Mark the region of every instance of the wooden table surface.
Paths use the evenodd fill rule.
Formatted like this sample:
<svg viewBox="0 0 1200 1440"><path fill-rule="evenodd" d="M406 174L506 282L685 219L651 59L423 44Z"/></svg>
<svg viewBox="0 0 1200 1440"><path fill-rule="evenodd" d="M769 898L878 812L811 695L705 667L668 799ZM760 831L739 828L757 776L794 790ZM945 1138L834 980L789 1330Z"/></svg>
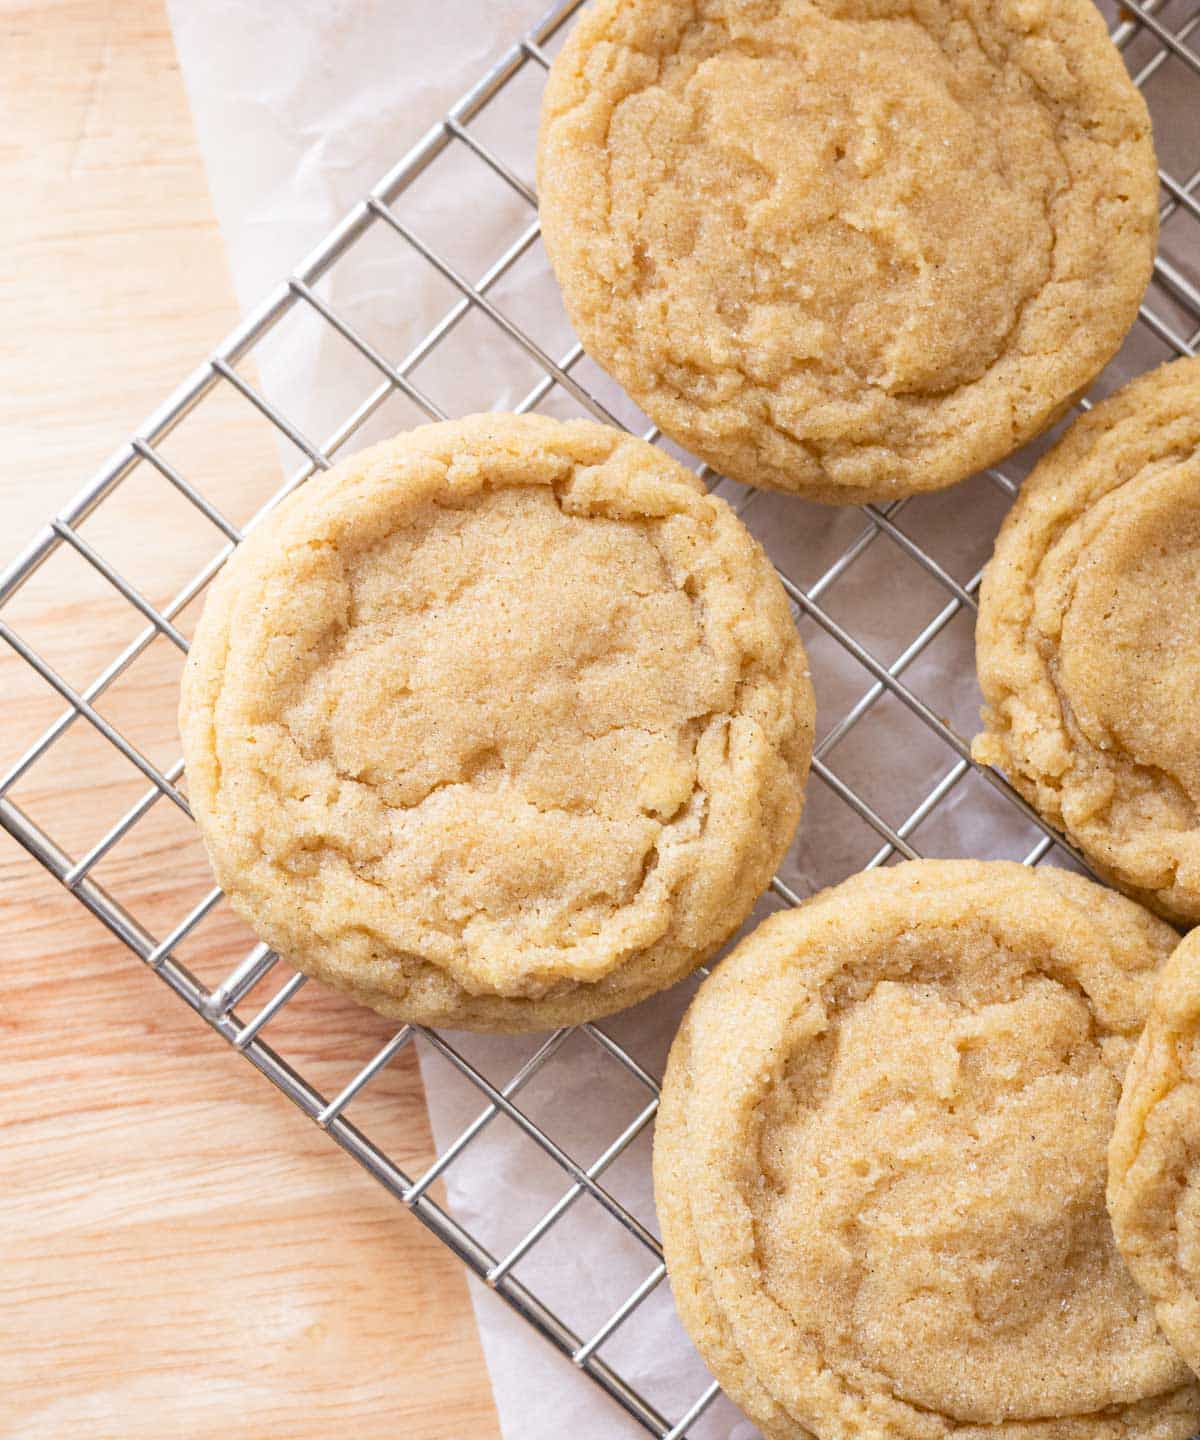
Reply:
<svg viewBox="0 0 1200 1440"><path fill-rule="evenodd" d="M227 1437L468 1437L480 1440L499 1434L462 1271L447 1253L0 832L0 1096L0 1233L5 1239L0 1301L0 1436L103 1440ZM227 330L237 316L162 0L89 0L21 6L0 0L0 162L5 182L0 308L5 334L0 382L0 561L5 563ZM132 634L129 607L70 554L55 557L4 614L72 682L83 686ZM111 748L78 723L18 785L12 797L77 854L147 788ZM162 933L212 884L166 801L97 868L97 879ZM159 640L104 700L106 715L161 764L172 759L178 655ZM289 1059L332 1087L349 1050L388 1034L384 1024L333 997L316 997L288 1032ZM156 551L147 534L164 516L135 495L87 530L95 545L132 568L146 594L166 594L194 556ZM0 770L62 711L62 703L0 643ZM372 1094L394 1152L416 1168L432 1151L414 1056L407 1051ZM246 459L217 500L235 505L252 479L272 490L281 479L275 446L245 409L211 419ZM186 957L198 969L244 942L236 920L219 910Z"/></svg>

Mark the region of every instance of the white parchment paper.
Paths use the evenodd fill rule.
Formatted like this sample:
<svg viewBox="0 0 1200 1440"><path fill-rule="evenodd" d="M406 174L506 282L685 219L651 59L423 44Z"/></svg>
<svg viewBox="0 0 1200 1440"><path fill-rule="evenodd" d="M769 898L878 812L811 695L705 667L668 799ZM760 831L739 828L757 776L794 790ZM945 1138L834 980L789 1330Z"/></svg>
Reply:
<svg viewBox="0 0 1200 1440"><path fill-rule="evenodd" d="M545 8L541 0L308 0L167 0L181 64L239 299L246 309L259 301ZM839 779L927 854L1026 857L1040 835L893 697L883 696L826 757ZM938 625L936 636L903 671L906 682L963 735L975 732L977 707L969 610L947 611L949 592L890 540L876 536L821 596L831 615L888 664L925 628ZM484 1289L471 1282L480 1332L505 1436L534 1440L643 1434ZM571 1205L513 1271L587 1338L655 1266L650 1253L588 1196ZM502 1258L569 1188L562 1171L502 1116L487 1126L445 1176L447 1207ZM322 297L397 364L458 297L393 236L372 237L321 284ZM587 1036L576 1033L520 1094L521 1107L585 1165L595 1160L645 1106L648 1094ZM465 151L406 192L403 218L474 280L530 222L529 206ZM286 321L253 356L257 379L271 399L311 437L321 442L379 380L363 359L313 316ZM542 373L489 323L478 316L464 319L453 345L414 368L413 379L449 413L514 406ZM673 1421L702 1393L708 1377L680 1331L664 1284L599 1351ZM780 566L801 584L815 581L865 529L861 511L824 509L726 484L725 492ZM990 479L979 478L905 507L903 527L954 579L966 585L985 560L1009 498ZM826 783L813 778L801 832L781 874L802 895L866 865L882 844L879 834ZM557 355L571 342L544 258L535 247L494 292L503 308ZM801 623L815 676L821 736L872 692L872 679L823 630ZM537 94L523 80L488 112L480 132L522 179L532 183ZM656 1076L693 983L604 1024ZM481 1111L480 1096L440 1056L422 1052L434 1139L444 1149ZM654 1233L648 1131L604 1174L603 1183ZM496 1085L507 1082L542 1039L451 1037ZM1140 329L1106 378L1104 388L1168 355ZM754 1430L721 1400L691 1434L746 1440ZM421 419L414 406L388 403L354 441L378 438ZM628 404L584 362L583 374L625 415ZM946 795L926 818L912 813L939 779ZM1029 457L1005 468L1019 476Z"/></svg>

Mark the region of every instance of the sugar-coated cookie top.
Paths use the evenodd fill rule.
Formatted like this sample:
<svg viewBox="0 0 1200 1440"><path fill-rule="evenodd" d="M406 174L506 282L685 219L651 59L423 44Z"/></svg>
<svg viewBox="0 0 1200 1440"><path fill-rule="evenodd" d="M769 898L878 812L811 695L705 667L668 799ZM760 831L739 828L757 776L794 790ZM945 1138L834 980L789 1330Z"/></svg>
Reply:
<svg viewBox="0 0 1200 1440"><path fill-rule="evenodd" d="M1134 1279L1153 1300L1159 1324L1194 1372L1200 1375L1200 931L1193 931L1179 946L1156 983L1149 1017L1127 1073L1109 1151L1108 1204L1118 1245Z"/></svg>
<svg viewBox="0 0 1200 1440"><path fill-rule="evenodd" d="M811 740L813 703L804 657L781 587L763 553L727 507L662 451L605 427L530 417L483 416L422 429L352 458L287 501L235 555L209 602L188 665L182 710L189 790L220 882L261 935L300 965L401 1017L520 1028L617 1008L685 974L735 929L767 882L796 826Z"/></svg>
<svg viewBox="0 0 1200 1440"><path fill-rule="evenodd" d="M923 861L862 874L759 926L700 988L671 1054L658 1123L654 1175L669 1272L683 1321L717 1375L769 1436L1008 1437L1191 1436L1200 1422L1200 1394L1118 1256L1105 1209L1105 1154L1124 1070L1149 1005L1153 978L1176 938L1168 926L1123 897L1074 876L997 862Z"/></svg>
<svg viewBox="0 0 1200 1440"><path fill-rule="evenodd" d="M1150 272L1157 226L1157 182L1148 113L1089 0L664 0L598 0L584 12L554 65L546 91L538 162L543 234L580 340L668 433L730 476L838 502L892 496L945 486L998 459L1044 426L1105 364L1132 323Z"/></svg>
<svg viewBox="0 0 1200 1440"><path fill-rule="evenodd" d="M1164 366L1128 385L1079 421L1034 470L1001 531L982 589L976 648L987 732L976 743L976 756L995 764L1117 884L1174 919L1200 921L1200 557L1200 360L1181 360Z"/></svg>

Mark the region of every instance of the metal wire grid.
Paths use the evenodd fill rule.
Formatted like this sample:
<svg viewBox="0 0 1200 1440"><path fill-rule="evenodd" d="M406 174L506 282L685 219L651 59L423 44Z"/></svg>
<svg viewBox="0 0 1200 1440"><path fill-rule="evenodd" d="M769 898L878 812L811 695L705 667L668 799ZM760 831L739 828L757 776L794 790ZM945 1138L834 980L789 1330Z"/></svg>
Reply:
<svg viewBox="0 0 1200 1440"><path fill-rule="evenodd" d="M429 1045L478 1092L484 1103L471 1123L421 1174L409 1175L343 1112L419 1032L404 1025L332 1097L324 1094L266 1043L261 1034L305 986L305 976L294 974L246 1019L238 1012L269 973L284 962L261 944L251 948L211 990L173 953L222 899L215 888L160 938L96 882L91 870L163 799L190 815L179 787L182 759L161 770L98 711L95 703L160 635L183 652L188 644L174 620L202 592L243 535L159 450L163 439L221 383L233 387L307 458L254 520L330 461L382 405L398 391L432 419L444 413L411 375L470 313L485 317L538 366L542 376L517 408L531 410L557 389L599 420L620 423L574 372L583 354L577 343L555 359L488 296L538 238L537 217L473 283L407 225L399 206L408 187L454 145L466 147L532 209L537 199L528 185L469 126L526 67L547 68L546 48L582 0L564 0L524 35L148 421L0 577L1 608L57 549L69 546L139 613L147 625L82 691L72 686L1 616L0 636L67 704L57 719L0 779L0 824L174 991L454 1251L472 1271L655 1436L676 1440L694 1426L720 1392L714 1383L701 1388L683 1413L666 1416L599 1353L666 1277L654 1231L601 1182L605 1173L649 1127L657 1106L658 1081L604 1026L586 1024L579 1033L641 1090L644 1103L602 1153L585 1165L516 1099L576 1031L551 1033L503 1085L496 1085L455 1045L434 1030L420 1029ZM918 855L913 835L969 773L976 772L1041 833L1024 860L1034 865L1064 843L995 772L972 765L967 741L903 680L904 674L958 615L975 610L979 571L962 584L898 523L909 501L863 508L863 528L816 580L804 586L780 572L797 612L835 642L870 677L860 695L823 737L814 754L813 775L877 834L880 843L868 866ZM165 605L157 608L80 533L80 525L140 466L152 467L225 537L222 549ZM458 299L403 360L394 364L314 290L317 283L371 228L392 231L458 291ZM307 307L369 361L381 378L369 396L318 445L236 368L294 307ZM504 1253L494 1253L431 1195L431 1187L499 1115L505 1117L560 1169L568 1184L558 1200ZM150 783L136 803L81 856L71 855L11 797L12 788L81 719L114 746ZM599 1325L584 1334L513 1272L585 1194L602 1207L645 1252L646 1274ZM827 763L831 753L884 697L894 697L947 751L941 772L905 818L894 826ZM946 595L942 607L891 663L884 663L824 604L825 596L871 547L894 544ZM1144 87L1167 66L1185 72L1200 101L1200 54L1187 42L1200 22L1200 9L1168 24L1169 4L1126 4L1112 34L1119 47L1150 47L1134 78ZM1200 340L1200 291L1177 264L1160 256L1152 292L1172 314L1142 305L1141 324L1172 354L1193 355ZM1200 220L1199 167L1182 180L1162 170L1162 219ZM772 890L787 905L801 898L778 877ZM989 479L1008 497L1016 481L995 469ZM743 510L755 493L737 490Z"/></svg>

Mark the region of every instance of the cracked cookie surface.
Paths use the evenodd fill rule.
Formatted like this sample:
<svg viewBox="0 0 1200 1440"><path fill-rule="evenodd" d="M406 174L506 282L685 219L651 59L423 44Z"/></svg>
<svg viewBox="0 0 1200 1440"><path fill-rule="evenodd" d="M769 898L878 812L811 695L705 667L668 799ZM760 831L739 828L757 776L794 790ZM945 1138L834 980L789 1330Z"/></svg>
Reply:
<svg viewBox="0 0 1200 1440"><path fill-rule="evenodd" d="M346 460L287 500L247 539L213 587L185 670L181 714L189 794L220 884L260 936L301 968L395 1018L491 1029L542 1028L576 1022L629 1005L691 971L736 930L769 880L796 828L811 748L814 706L805 658L780 584L763 552L727 506L661 450L593 423L488 415L422 428Z"/></svg>
<svg viewBox="0 0 1200 1440"><path fill-rule="evenodd" d="M1157 180L1148 113L1089 0L614 0L598 0L583 13L553 66L544 100L538 162L542 233L573 324L583 344L665 432L731 478L840 503L893 497L946 486L997 460L1050 423L1113 355L1132 322L1150 273L1157 228Z"/></svg>
<svg viewBox="0 0 1200 1440"><path fill-rule="evenodd" d="M655 1188L669 1273L683 1322L715 1375L771 1440L852 1435L1052 1440L1193 1435L1200 1420L1200 1389L1162 1334L1115 1248L1105 1209L1105 1152L1126 1063L1145 1017L1154 976L1176 939L1169 927L1127 899L1075 876L999 862L921 861L864 873L759 926L718 968L694 999L670 1055L655 1136Z"/></svg>
<svg viewBox="0 0 1200 1440"><path fill-rule="evenodd" d="M1132 382L1078 421L1034 469L1003 526L982 584L976 639L985 731L974 743L974 757L1002 769L1031 804L1072 839L1106 878L1169 917L1187 922L1200 921L1200 733L1195 720L1200 684L1200 360L1173 362Z"/></svg>
<svg viewBox="0 0 1200 1440"><path fill-rule="evenodd" d="M1154 1303L1158 1323L1192 1370L1200 1374L1200 931L1193 931L1176 950L1156 983L1150 1013L1126 1077L1109 1152L1108 1204L1116 1239L1132 1276Z"/></svg>

